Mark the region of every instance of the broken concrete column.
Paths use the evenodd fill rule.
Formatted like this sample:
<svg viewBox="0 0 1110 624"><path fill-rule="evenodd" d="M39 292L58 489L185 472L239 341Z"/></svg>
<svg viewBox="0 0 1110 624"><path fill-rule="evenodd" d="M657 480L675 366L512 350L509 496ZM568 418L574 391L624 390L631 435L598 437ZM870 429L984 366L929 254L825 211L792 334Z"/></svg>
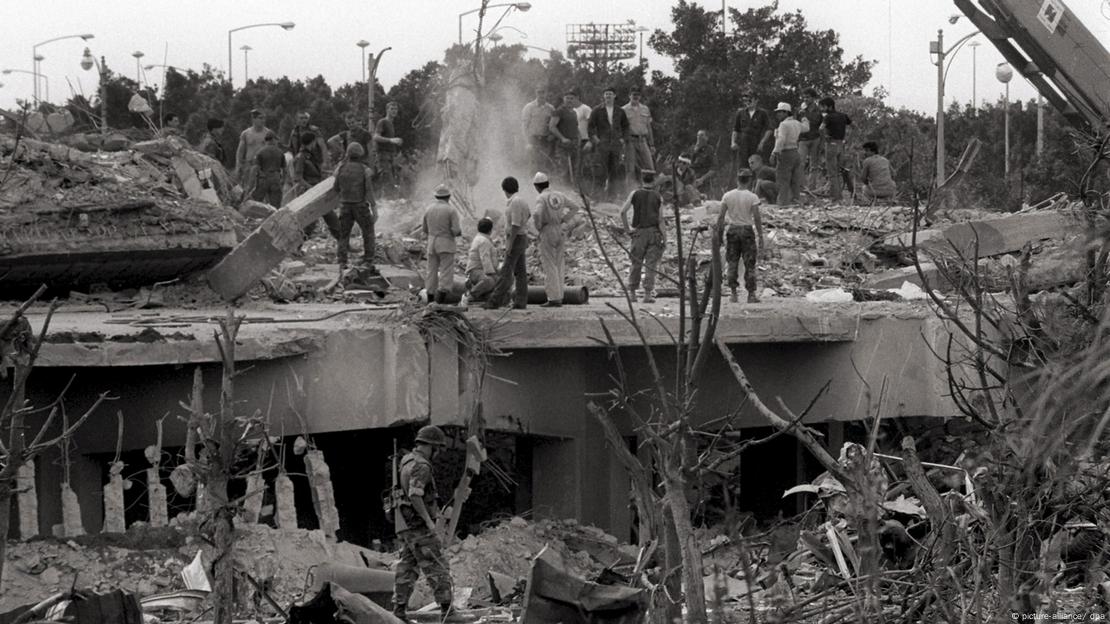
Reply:
<svg viewBox="0 0 1110 624"><path fill-rule="evenodd" d="M81 510L77 496L68 483L61 483L62 520L61 529L62 537L68 538L80 536L85 534L81 518Z"/></svg>
<svg viewBox="0 0 1110 624"><path fill-rule="evenodd" d="M206 487L202 484L198 483L196 486L195 509L198 513L203 513L207 511L207 502Z"/></svg>
<svg viewBox="0 0 1110 624"><path fill-rule="evenodd" d="M321 451L317 449L306 451L305 461L313 502L321 530L328 538L335 539L339 528L339 520L334 495L333 486L330 480L330 470Z"/></svg>
<svg viewBox="0 0 1110 624"><path fill-rule="evenodd" d="M294 500L294 488L293 483L287 475L283 473L276 477L274 484L276 504L276 514L277 526L280 528L298 528L296 510Z"/></svg>
<svg viewBox="0 0 1110 624"><path fill-rule="evenodd" d="M20 538L26 540L39 535L38 506L34 460L30 460L18 468L16 479L17 502L19 521Z"/></svg>
<svg viewBox="0 0 1110 624"><path fill-rule="evenodd" d="M167 492L165 486L161 484L159 476L159 468L156 466L146 470L147 475L149 518L149 522L152 527L160 527L167 526L168 522L168 515Z"/></svg>
<svg viewBox="0 0 1110 624"><path fill-rule="evenodd" d="M266 485L262 474L256 471L247 478L246 485L246 493L243 504L243 518L246 522L254 524L258 522L261 512Z"/></svg>
<svg viewBox="0 0 1110 624"><path fill-rule="evenodd" d="M104 488L103 498L104 502L104 522L102 531L106 533L124 533L126 530L123 480L121 474L124 467L123 462L116 461L110 467L110 476L108 484Z"/></svg>

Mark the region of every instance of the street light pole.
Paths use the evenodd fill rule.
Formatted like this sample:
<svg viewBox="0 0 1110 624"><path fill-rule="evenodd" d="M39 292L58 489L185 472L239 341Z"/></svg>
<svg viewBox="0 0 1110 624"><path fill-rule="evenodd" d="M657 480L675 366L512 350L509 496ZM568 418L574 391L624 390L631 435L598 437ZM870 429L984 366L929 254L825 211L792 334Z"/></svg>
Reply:
<svg viewBox="0 0 1110 624"><path fill-rule="evenodd" d="M940 186L944 182L945 170L945 135L944 102L944 66L945 52L943 46L943 29L937 29L938 38L935 43L937 56L937 102L936 121L937 129L936 152L936 186Z"/></svg>
<svg viewBox="0 0 1110 624"><path fill-rule="evenodd" d="M244 76L243 80L245 85L249 80L249 74L248 55L249 51L253 49L248 45L245 44L239 48L243 51L244 61Z"/></svg>
<svg viewBox="0 0 1110 624"><path fill-rule="evenodd" d="M1006 86L1004 104L1004 132L1005 136L1004 143L1004 174L1008 178L1010 171L1010 114L1009 83L1013 76L1013 69L1008 63L1004 62L997 65L996 70L996 78Z"/></svg>
<svg viewBox="0 0 1110 624"><path fill-rule="evenodd" d="M69 35L52 38L33 45L32 50L33 65L32 69L34 73L41 75L40 62L42 59L37 52L38 47L57 41L74 38L79 38L85 41L94 38L94 34L85 34ZM38 80L36 76L33 93L35 102L39 101L39 95Z"/></svg>
<svg viewBox="0 0 1110 624"><path fill-rule="evenodd" d="M34 80L42 79L45 83L45 101L50 102L50 97L49 80L47 76L33 72L34 71L10 68L6 68L1 70L0 69L0 74L7 75L14 73L21 73L31 75Z"/></svg>
<svg viewBox="0 0 1110 624"><path fill-rule="evenodd" d="M372 62L369 70L369 74L367 82L368 96L368 130L372 135L375 130L374 107L374 101L376 74L381 59L385 52L391 50L391 47L382 48Z"/></svg>
<svg viewBox="0 0 1110 624"><path fill-rule="evenodd" d="M977 49L981 44L977 41L973 41L968 45L972 48L973 60L972 91L973 91L972 100L974 114L977 115L978 111L977 88Z"/></svg>
<svg viewBox="0 0 1110 624"><path fill-rule="evenodd" d="M106 136L108 128L107 81L105 75L105 63L103 55L98 63L95 58L91 53L90 49L86 47L80 63L81 67L87 71L95 67L98 73L101 105L101 127L100 129L102 137Z"/></svg>
<svg viewBox="0 0 1110 624"><path fill-rule="evenodd" d="M135 58L136 66L136 83L141 87L142 83L141 64L141 59L144 55L144 53L140 51L136 51L131 54Z"/></svg>
<svg viewBox="0 0 1110 624"><path fill-rule="evenodd" d="M233 85L233 72L232 49L232 34L235 32L248 29L262 27L277 26L287 31L295 28L295 22L286 22L276 23L262 23L247 25L228 30L228 40L227 44L228 56L228 61L227 65L228 73L228 82Z"/></svg>
<svg viewBox="0 0 1110 624"><path fill-rule="evenodd" d="M364 39L357 42L356 46L360 48L361 72L362 80L364 83L367 79L367 61L366 48L371 44Z"/></svg>

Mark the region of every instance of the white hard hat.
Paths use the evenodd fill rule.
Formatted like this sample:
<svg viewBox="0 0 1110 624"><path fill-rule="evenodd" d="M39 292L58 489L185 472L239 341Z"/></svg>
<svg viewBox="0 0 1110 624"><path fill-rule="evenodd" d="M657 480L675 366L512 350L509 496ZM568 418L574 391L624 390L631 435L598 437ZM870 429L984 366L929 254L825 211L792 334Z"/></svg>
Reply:
<svg viewBox="0 0 1110 624"><path fill-rule="evenodd" d="M781 111L782 112L792 113L792 108L790 104L785 102L779 102L775 110L777 112Z"/></svg>
<svg viewBox="0 0 1110 624"><path fill-rule="evenodd" d="M537 172L532 180L533 184L537 184L548 183L549 179L547 175L543 172Z"/></svg>

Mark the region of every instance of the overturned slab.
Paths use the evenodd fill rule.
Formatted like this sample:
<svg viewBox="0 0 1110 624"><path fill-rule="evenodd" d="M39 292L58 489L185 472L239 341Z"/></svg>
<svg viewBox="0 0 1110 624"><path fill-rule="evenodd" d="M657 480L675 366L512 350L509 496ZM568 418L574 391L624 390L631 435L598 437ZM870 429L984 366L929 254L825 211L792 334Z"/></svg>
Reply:
<svg viewBox="0 0 1110 624"><path fill-rule="evenodd" d="M966 258L978 257L989 257L1019 251L1028 243L1044 240L1059 240L1078 230L1082 224L1074 215L1062 211L1043 211L984 220L959 223L940 228L918 231L917 242L919 248L934 253L953 254L957 251ZM907 232L888 237L875 244L871 250L877 253L897 253L910 249L913 242L912 233Z"/></svg>
<svg viewBox="0 0 1110 624"><path fill-rule="evenodd" d="M1084 250L1078 246L1066 246L1033 256L1026 278L1026 288L1032 292L1076 283L1084 279L1086 274L1086 258ZM979 261L979 278L984 288L990 291L1004 291L1011 288L1011 276L1020 260L1011 256L1000 258L984 258ZM914 266L908 266L871 275L865 282L865 287L877 289L898 288L905 282L926 286ZM921 268L926 282L933 288L943 292L951 292L956 288L937 265L931 262L921 262ZM972 280L972 275L965 275L965 279Z"/></svg>
<svg viewBox="0 0 1110 624"><path fill-rule="evenodd" d="M334 178L329 177L290 202L268 218L249 236L208 273L208 282L211 288L226 300L232 301L243 295L303 242L303 229L337 206L338 197L334 189Z"/></svg>

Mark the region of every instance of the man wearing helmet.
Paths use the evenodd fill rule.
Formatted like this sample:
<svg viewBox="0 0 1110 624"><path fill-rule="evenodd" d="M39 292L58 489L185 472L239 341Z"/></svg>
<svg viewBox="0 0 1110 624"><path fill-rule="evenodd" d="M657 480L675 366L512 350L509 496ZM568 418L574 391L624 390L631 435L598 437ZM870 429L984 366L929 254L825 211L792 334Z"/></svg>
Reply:
<svg viewBox="0 0 1110 624"><path fill-rule="evenodd" d="M435 521L438 514L438 504L432 462L448 441L440 427L429 425L421 428L416 435L414 449L402 458L398 486L403 494L401 503L395 510L395 526L401 546L401 559L396 568L393 602L393 614L402 621L408 622L405 611L421 571L433 589L434 596L445 618L451 614L452 582L439 537L435 530Z"/></svg>
<svg viewBox="0 0 1110 624"><path fill-rule="evenodd" d="M355 224L359 226L363 241L363 264L369 267L373 266L375 250L375 237L374 224L377 217L372 182L372 172L362 161L365 151L361 143L351 142L346 149L346 158L335 171L335 188L340 202L338 222L337 251L337 260L341 267L347 267L351 233Z"/></svg>

